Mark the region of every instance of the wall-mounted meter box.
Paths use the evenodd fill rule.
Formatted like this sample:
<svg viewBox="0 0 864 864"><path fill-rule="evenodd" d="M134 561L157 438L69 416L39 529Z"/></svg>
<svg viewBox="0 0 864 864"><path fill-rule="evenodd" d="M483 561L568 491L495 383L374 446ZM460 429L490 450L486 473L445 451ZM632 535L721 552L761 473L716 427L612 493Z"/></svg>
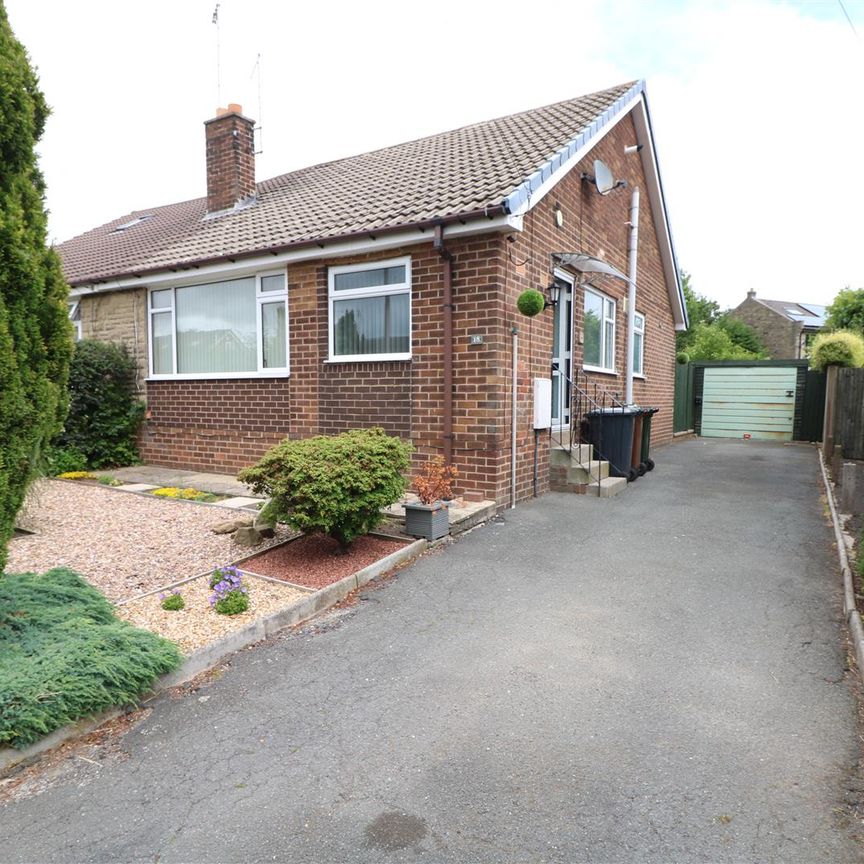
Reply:
<svg viewBox="0 0 864 864"><path fill-rule="evenodd" d="M547 429L551 427L552 394L552 379L538 378L533 379L534 403L534 421L533 428L536 430L543 429Z"/></svg>

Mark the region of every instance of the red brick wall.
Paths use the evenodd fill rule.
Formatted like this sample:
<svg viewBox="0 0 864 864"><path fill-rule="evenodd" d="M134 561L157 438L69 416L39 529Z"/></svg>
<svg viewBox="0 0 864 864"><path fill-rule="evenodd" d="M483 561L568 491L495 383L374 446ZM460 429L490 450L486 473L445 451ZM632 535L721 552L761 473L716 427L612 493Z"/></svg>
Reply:
<svg viewBox="0 0 864 864"><path fill-rule="evenodd" d="M147 381L147 419L143 425L139 444L144 461L165 466L232 473L250 462L250 453L261 454L290 433L290 379L235 379L231 380Z"/></svg>
<svg viewBox="0 0 864 864"><path fill-rule="evenodd" d="M645 380L634 380L634 399L637 403L661 407L652 425L652 445L671 441L674 386L674 322L659 252L659 244L639 155L624 155L624 147L637 141L631 117L626 117L526 216L524 230L503 250L506 272L503 292L506 321L520 328L517 482L518 498L532 494L533 478L533 377L549 377L552 346L552 309L530 320L514 311L517 297L526 288L544 289L552 279L552 252L581 251L603 259L625 274L628 270L629 214L633 186L641 188L636 310L646 316L644 363ZM590 280L598 290L616 301L616 374L583 372L580 336L584 318L584 290L577 284L574 294L573 366L577 383L593 395L612 394L624 400L625 386L627 315L623 304L628 285L621 280L594 276ZM580 179L583 171L593 175L593 160L600 158L610 167L616 180L626 179L628 186L601 197L591 183ZM509 492L509 456L501 462L496 484L498 501L505 501ZM543 435L540 450L540 492L548 489L548 448ZM560 204L565 221L560 229L554 222L554 205ZM501 364L509 363L509 352L502 353ZM510 393L501 375L498 387Z"/></svg>
<svg viewBox="0 0 864 864"><path fill-rule="evenodd" d="M255 194L254 122L236 113L228 113L205 122L208 212L230 209L236 203Z"/></svg>
<svg viewBox="0 0 864 864"><path fill-rule="evenodd" d="M497 234L446 242L453 259L454 386L453 459L460 472L459 490L479 490L504 505L510 498L510 399L512 356L511 327L518 327L520 341L517 479L519 498L533 494L533 377L550 377L553 317L551 309L530 320L516 311L516 298L524 288L545 288L551 279L552 252L585 250L627 273L628 225L631 188L637 184L641 191L637 310L646 315L645 380L635 382L635 401L661 407L654 421L653 444L671 440L674 375L674 325L639 156L624 156L623 147L637 140L631 119L626 118L526 217L524 229L511 243ZM443 262L430 243L336 262L340 264L412 256L412 360L366 363L328 363L327 266L321 261L288 267L291 379L147 383L150 417L142 437L144 458L155 463L231 472L251 462L283 436L302 437L374 424L414 442L416 466L442 449L443 383L442 322ZM626 342L625 283L604 277L593 281L617 302L616 347L618 375L582 374L581 346L574 340L574 365L581 383L623 395ZM582 170L591 171L594 158L602 158L628 187L602 197L579 177ZM539 438L539 489L549 489L548 433ZM582 329L583 291L576 287L574 331ZM562 229L555 226L552 212L557 201L565 215ZM483 344L469 345L471 335L483 336Z"/></svg>

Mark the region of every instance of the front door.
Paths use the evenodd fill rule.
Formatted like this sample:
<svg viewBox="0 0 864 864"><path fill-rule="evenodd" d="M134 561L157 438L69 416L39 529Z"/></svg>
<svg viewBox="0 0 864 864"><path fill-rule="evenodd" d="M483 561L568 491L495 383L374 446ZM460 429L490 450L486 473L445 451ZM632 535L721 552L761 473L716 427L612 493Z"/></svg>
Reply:
<svg viewBox="0 0 864 864"><path fill-rule="evenodd" d="M556 276L555 281L560 287L559 301L554 308L552 365L552 428L570 427L570 381L572 377L572 333L573 285L569 280Z"/></svg>

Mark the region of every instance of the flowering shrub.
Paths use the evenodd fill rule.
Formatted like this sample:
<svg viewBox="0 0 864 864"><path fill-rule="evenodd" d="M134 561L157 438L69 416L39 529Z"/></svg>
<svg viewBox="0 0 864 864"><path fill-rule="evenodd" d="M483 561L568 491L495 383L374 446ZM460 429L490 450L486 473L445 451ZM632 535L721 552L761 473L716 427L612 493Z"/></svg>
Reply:
<svg viewBox="0 0 864 864"><path fill-rule="evenodd" d="M210 599L210 604L218 614L236 615L245 612L248 608L249 602L247 588L242 585L242 575L236 567L228 566L221 568L216 568L210 578L210 586L214 592Z"/></svg>
<svg viewBox="0 0 864 864"><path fill-rule="evenodd" d="M164 487L153 490L152 494L159 497L163 497L187 500L202 500L210 497L208 493L193 488Z"/></svg>
<svg viewBox="0 0 864 864"><path fill-rule="evenodd" d="M437 457L424 465L420 473L414 477L414 486L422 503L429 505L439 500L447 500L453 497L452 490L452 484L458 475L458 469L452 465L445 465L442 457Z"/></svg>
<svg viewBox="0 0 864 864"><path fill-rule="evenodd" d="M169 594L163 593L159 595L162 609L169 611L179 611L185 607L185 601L178 590L174 590Z"/></svg>
<svg viewBox="0 0 864 864"><path fill-rule="evenodd" d="M57 475L58 479L71 480L92 479L96 479L94 475L87 471L70 471Z"/></svg>

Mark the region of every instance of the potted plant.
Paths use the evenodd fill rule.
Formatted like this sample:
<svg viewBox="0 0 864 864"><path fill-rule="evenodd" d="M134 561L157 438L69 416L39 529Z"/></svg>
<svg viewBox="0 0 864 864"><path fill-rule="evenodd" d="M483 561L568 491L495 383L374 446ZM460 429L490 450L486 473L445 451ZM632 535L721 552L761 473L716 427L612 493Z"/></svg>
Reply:
<svg viewBox="0 0 864 864"><path fill-rule="evenodd" d="M443 458L437 457L424 465L421 471L413 481L420 502L405 504L405 529L407 534L433 541L449 534L449 518L447 501L452 498L452 483L459 473L454 466L444 464Z"/></svg>

